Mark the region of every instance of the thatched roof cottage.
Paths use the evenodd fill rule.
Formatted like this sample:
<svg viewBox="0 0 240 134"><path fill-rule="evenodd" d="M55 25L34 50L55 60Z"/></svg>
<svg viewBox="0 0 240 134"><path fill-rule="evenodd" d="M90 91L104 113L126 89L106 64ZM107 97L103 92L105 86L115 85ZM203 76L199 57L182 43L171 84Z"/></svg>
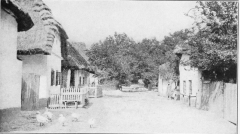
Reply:
<svg viewBox="0 0 240 134"><path fill-rule="evenodd" d="M82 50L79 49L84 49L84 46L79 46L78 48L74 47L75 44L71 42L67 42L67 50L63 57L64 59L62 63L63 81L62 87L80 87L85 85L89 82L87 80L88 76L88 72L84 71L83 69L87 68L88 64L85 53L82 53Z"/></svg>
<svg viewBox="0 0 240 134"><path fill-rule="evenodd" d="M23 77L27 77L28 75L32 73L36 75L40 76L40 81L39 92L37 92L37 96L39 96L40 102L40 106L47 106L47 101L50 95L51 94L60 92L61 78L61 62L63 59L64 51L66 51L66 41L68 37L65 31L60 23L54 19L52 15L51 10L42 0L20 0L19 5L23 6L29 13L35 25L27 32L20 32L18 35L18 43L17 52L18 56L23 62Z"/></svg>
<svg viewBox="0 0 240 134"><path fill-rule="evenodd" d="M1 8L0 12L1 16L0 23L0 42L1 46L0 53L0 93L1 91L0 98L0 109L17 108L21 107L21 91L22 71L22 62L18 59L17 58L17 40L18 32L25 31L29 30L34 24L30 16L29 17L29 12L25 11L23 7L22 7L14 0L1 0L0 3L0 8Z"/></svg>

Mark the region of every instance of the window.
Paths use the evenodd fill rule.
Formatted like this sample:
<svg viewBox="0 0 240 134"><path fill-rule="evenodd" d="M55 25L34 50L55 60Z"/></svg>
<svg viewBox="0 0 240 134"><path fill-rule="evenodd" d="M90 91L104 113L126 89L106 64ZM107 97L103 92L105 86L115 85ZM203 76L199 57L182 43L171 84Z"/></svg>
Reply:
<svg viewBox="0 0 240 134"><path fill-rule="evenodd" d="M183 93L186 94L186 81L183 81Z"/></svg>
<svg viewBox="0 0 240 134"><path fill-rule="evenodd" d="M74 70L71 70L70 82L70 86L75 86L75 79Z"/></svg>
<svg viewBox="0 0 240 134"><path fill-rule="evenodd" d="M189 95L192 95L192 80L189 80Z"/></svg>
<svg viewBox="0 0 240 134"><path fill-rule="evenodd" d="M56 71L56 86L59 85L63 84L62 83L62 76L61 72Z"/></svg>
<svg viewBox="0 0 240 134"><path fill-rule="evenodd" d="M59 85L59 73L60 72L56 71L56 80L55 84L56 86Z"/></svg>
<svg viewBox="0 0 240 134"><path fill-rule="evenodd" d="M83 76L83 86L85 82L84 83L85 78Z"/></svg>
<svg viewBox="0 0 240 134"><path fill-rule="evenodd" d="M79 78L79 84L81 87L81 75Z"/></svg>
<svg viewBox="0 0 240 134"><path fill-rule="evenodd" d="M53 69L51 71L51 86L55 85L54 84L54 73L55 73Z"/></svg>

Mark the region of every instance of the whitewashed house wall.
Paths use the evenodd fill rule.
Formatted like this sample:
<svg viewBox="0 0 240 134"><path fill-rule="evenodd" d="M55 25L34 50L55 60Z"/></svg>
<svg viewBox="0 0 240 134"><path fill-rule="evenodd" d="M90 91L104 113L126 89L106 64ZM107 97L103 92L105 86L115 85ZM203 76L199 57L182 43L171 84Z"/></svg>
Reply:
<svg viewBox="0 0 240 134"><path fill-rule="evenodd" d="M54 41L51 55L35 54L37 55L24 55L18 56L22 59L23 63L23 75L26 75L30 73L33 73L37 75L40 75L40 80L39 95L39 99L46 99L49 97L50 93L52 94L59 93L60 91L60 85L57 85L55 84L51 86L51 73L52 69L53 69L55 73L54 76L54 80L56 83L56 71L61 72L61 59L62 61L61 52L61 44L59 36L56 33Z"/></svg>
<svg viewBox="0 0 240 134"><path fill-rule="evenodd" d="M17 33L18 25L15 18L9 14L7 13L1 8L0 33L0 42L1 46L0 51L0 109L12 108L15 107L21 107L21 88L22 68L22 62L17 59Z"/></svg>
<svg viewBox="0 0 240 134"><path fill-rule="evenodd" d="M61 72L61 60L63 60L62 56L61 55L61 43L60 38L58 34L55 34L55 36L52 50L51 55L47 55L47 60L48 74L47 72L48 76L48 81L47 79L48 84L48 88L50 92L50 94L56 94L60 93L60 85L57 85L55 84L51 86L51 73L52 69L53 69L55 73L54 78L55 80L54 81L56 82L56 72Z"/></svg>
<svg viewBox="0 0 240 134"><path fill-rule="evenodd" d="M192 92L191 96L196 96L199 90L200 92L202 87L201 84L202 86L201 79L201 72L198 68L190 67L190 65L184 65L180 64L179 66L180 76L180 93L188 96L191 94L189 94L190 90L190 79L192 82ZM188 61L190 57L189 55L185 54L183 54L181 58L181 62L184 61ZM186 92L182 91L184 90L184 80L186 83Z"/></svg>

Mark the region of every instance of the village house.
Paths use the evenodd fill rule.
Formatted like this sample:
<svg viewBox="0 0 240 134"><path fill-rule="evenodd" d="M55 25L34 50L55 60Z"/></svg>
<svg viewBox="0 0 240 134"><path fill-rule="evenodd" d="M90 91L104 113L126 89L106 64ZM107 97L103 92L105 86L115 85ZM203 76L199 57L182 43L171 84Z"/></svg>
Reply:
<svg viewBox="0 0 240 134"><path fill-rule="evenodd" d="M0 25L0 42L1 46L0 53L0 90L1 94L0 95L0 109L15 108L17 108L21 107L21 91L22 69L22 62L18 59L17 54L17 36L18 32L25 31L29 30L34 24L31 18L28 13L13 0L1 0L0 4L1 9L0 12L1 16Z"/></svg>
<svg viewBox="0 0 240 134"><path fill-rule="evenodd" d="M34 89L34 93L29 95L27 93L28 87L23 84L22 93L22 99L29 100L26 98L36 98L38 102L36 107L46 107L48 103L48 98L51 93L60 93L61 77L61 61L63 60L62 55L63 52L66 51L66 40L68 37L66 33L60 23L55 20L52 15L51 11L42 0L38 0L26 1L20 1L20 4L27 3L23 5L29 12L32 18L35 25L30 30L26 32L22 32L18 34L18 43L17 52L18 56L22 61L23 65L22 66L23 82L28 84L27 81L29 75L33 74L40 77L38 83L40 84ZM28 102L23 104L28 108Z"/></svg>
<svg viewBox="0 0 240 134"><path fill-rule="evenodd" d="M85 72L89 73L88 74L87 77L88 75L87 85L91 87L96 87L99 83L99 81L98 76L97 78L95 74L96 72L89 68L91 67L88 67L90 66L86 67L82 69L84 73ZM87 55L86 54L87 49L85 44L81 42L73 42L71 43L73 47L77 50L84 59L86 62L88 66L89 64L90 64L88 60L89 59Z"/></svg>
<svg viewBox="0 0 240 134"><path fill-rule="evenodd" d="M179 77L180 83L180 100L181 100L185 101L188 105L195 106L196 108L197 102L197 96L201 94L198 93L201 92L202 88L202 74L200 69L193 67L190 66L190 47L187 43L189 42L185 41L180 43L176 46L176 47L174 51L175 54L180 57L179 71L180 75Z"/></svg>
<svg viewBox="0 0 240 134"><path fill-rule="evenodd" d="M88 67L87 66L87 62L81 55L72 45L70 42L67 42L67 51L65 52L63 57L64 59L62 62L62 77L63 81L62 83L62 87L66 88L73 87L82 87L88 84L88 72L87 72L81 69Z"/></svg>

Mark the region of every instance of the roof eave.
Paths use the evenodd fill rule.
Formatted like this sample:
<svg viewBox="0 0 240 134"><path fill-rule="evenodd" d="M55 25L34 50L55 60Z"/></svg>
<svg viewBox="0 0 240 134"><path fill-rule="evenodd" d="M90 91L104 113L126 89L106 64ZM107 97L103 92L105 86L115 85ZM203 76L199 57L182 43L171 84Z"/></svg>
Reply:
<svg viewBox="0 0 240 134"><path fill-rule="evenodd" d="M28 13L26 13L23 11L16 5L10 0L1 0L1 5L5 11L9 13L10 11L13 16L14 17L15 17L18 24L18 32L22 31L26 31L33 27L34 24L31 18Z"/></svg>

